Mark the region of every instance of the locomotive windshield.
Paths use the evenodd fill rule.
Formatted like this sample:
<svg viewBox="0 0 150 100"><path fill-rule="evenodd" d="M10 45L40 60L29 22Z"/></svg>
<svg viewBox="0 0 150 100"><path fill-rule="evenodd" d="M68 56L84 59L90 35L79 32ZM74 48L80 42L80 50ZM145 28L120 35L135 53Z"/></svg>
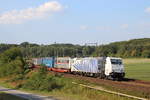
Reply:
<svg viewBox="0 0 150 100"><path fill-rule="evenodd" d="M111 63L113 64L117 64L121 65L122 64L122 60L120 59L111 59Z"/></svg>

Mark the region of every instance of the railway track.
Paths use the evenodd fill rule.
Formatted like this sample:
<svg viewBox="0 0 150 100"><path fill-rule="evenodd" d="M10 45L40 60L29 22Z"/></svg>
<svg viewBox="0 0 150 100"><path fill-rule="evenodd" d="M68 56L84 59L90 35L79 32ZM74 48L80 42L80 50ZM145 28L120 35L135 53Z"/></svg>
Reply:
<svg viewBox="0 0 150 100"><path fill-rule="evenodd" d="M97 83L102 83L100 82L104 83L102 82L107 83L111 83L120 84L133 85L139 87L137 86L142 87L146 87L150 88L150 82L146 81L139 80L127 79L120 81L116 81L108 80L97 78L89 77L77 75L67 74L69 73L63 73L63 76L68 77L77 78L85 80L93 81Z"/></svg>
<svg viewBox="0 0 150 100"><path fill-rule="evenodd" d="M147 87L149 90L150 86L150 82L148 81L139 80L129 79L126 78L125 80L119 81L106 80L104 79L96 78L83 76L70 74L66 73L53 72L49 72L55 74L60 74L64 76L65 77L74 78L86 80L93 82L100 83L104 83L102 82L107 83L113 83L118 84L129 85L133 85L139 87L137 86L142 87Z"/></svg>

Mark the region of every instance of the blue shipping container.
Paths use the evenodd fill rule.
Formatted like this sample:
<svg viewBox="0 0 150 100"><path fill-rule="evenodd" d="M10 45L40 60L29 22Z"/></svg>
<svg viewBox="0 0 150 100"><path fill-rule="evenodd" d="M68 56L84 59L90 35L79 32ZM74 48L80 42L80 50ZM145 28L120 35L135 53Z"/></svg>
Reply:
<svg viewBox="0 0 150 100"><path fill-rule="evenodd" d="M42 64L44 64L46 66L51 68L54 67L54 58L52 57L48 57L46 58L42 58Z"/></svg>

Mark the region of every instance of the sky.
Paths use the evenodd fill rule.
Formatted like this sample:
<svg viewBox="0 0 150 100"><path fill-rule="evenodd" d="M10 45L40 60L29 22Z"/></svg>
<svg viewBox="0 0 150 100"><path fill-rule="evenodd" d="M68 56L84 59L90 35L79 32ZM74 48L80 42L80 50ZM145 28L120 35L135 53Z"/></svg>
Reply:
<svg viewBox="0 0 150 100"><path fill-rule="evenodd" d="M23 42L28 42L42 44L64 43L80 44L82 45L86 43L91 43L106 44L112 42L128 40L138 38L150 38L150 0L1 0L0 3L0 43L15 43L19 44Z"/></svg>

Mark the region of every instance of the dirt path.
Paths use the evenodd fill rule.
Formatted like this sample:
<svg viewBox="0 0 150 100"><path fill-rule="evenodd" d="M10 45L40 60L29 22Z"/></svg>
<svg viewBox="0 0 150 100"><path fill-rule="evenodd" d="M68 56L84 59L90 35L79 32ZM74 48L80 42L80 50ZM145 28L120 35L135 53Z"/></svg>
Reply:
<svg viewBox="0 0 150 100"><path fill-rule="evenodd" d="M0 91L3 92L13 95L23 98L30 100L58 100L56 99L55 99L52 97L39 95L31 93L23 92L19 90L12 89L6 88L0 86Z"/></svg>

